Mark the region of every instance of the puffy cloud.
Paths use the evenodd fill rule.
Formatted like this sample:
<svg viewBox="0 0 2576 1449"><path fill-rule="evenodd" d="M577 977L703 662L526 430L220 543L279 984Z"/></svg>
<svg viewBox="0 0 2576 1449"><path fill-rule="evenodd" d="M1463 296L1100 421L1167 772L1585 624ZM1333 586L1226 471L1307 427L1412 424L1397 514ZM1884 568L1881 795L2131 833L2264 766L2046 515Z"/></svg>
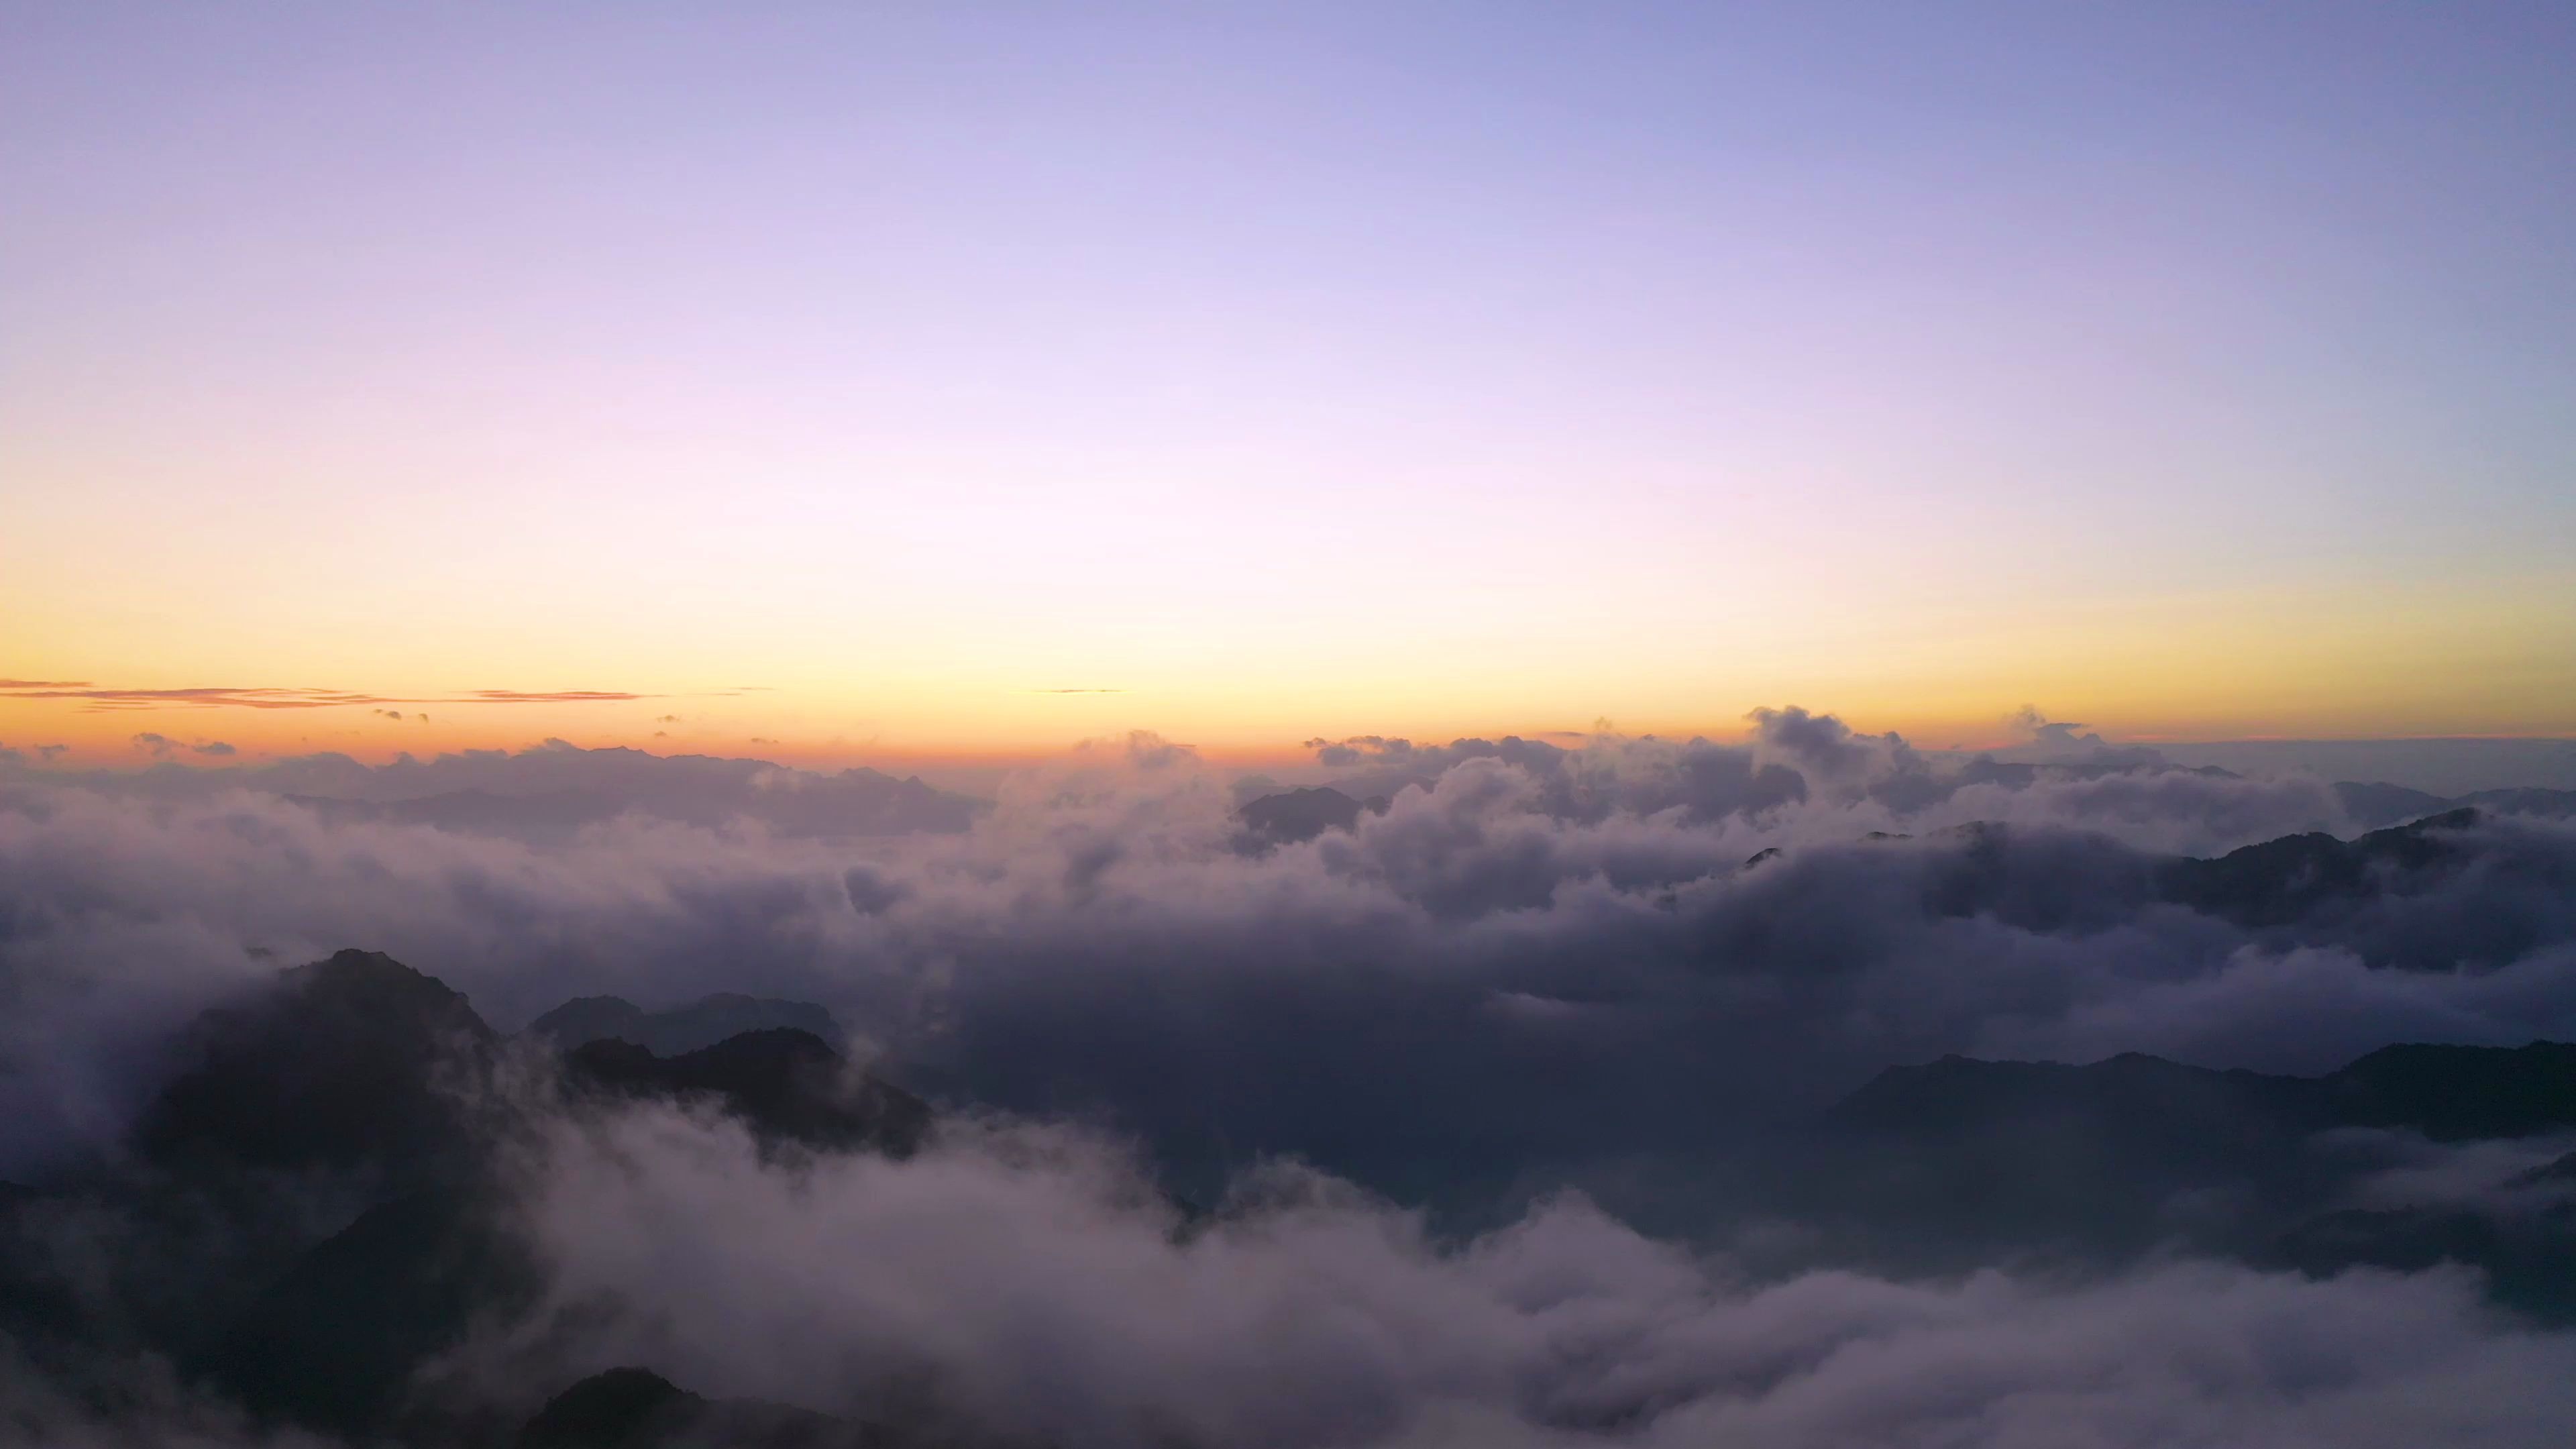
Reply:
<svg viewBox="0 0 2576 1449"><path fill-rule="evenodd" d="M13 1002L5 1048L37 1069L7 1078L8 1151L20 1158L113 1133L158 1033L268 966L360 943L450 979L505 1028L576 994L613 993L655 1005L720 987L820 1001L904 1061L920 1083L1028 1112L1108 1113L1205 1177L1262 1150L1293 1150L1397 1192L1558 1180L1638 1155L1706 1155L1754 1124L1794 1117L1887 1066L1952 1051L2087 1058L2137 1048L2212 1064L2315 1071L2398 1036L2495 1043L2576 1031L2568 945L2576 936L2576 836L2548 822L2500 820L2468 830L2461 867L2257 929L2160 899L2155 851L2211 850L2337 818L2316 781L2239 780L2172 770L1938 776L1898 743L1783 710L1751 749L1639 740L1444 747L1445 768L1347 829L1246 857L1225 782L1182 747L1147 735L1106 743L1013 779L969 830L878 839L826 839L794 829L844 779L736 762L557 747L364 769L326 756L217 777L283 788L343 780L363 790L576 780L686 806L672 779L723 784L698 825L623 810L542 838L509 838L239 789L219 793L26 774L0 798L0 960ZM2445 942L2471 954L2424 963Z"/></svg>
<svg viewBox="0 0 2576 1449"><path fill-rule="evenodd" d="M2018 764L1938 758L1804 711L1778 710L1742 746L1640 739L1324 742L1408 773L1385 806L1310 839L1245 853L1231 784L1182 744L1136 734L1014 776L959 830L864 837L796 829L849 782L763 764L550 746L367 768L328 756L251 768L69 777L16 764L0 780L0 1176L115 1140L193 1011L343 944L373 946L448 980L505 1029L570 996L612 992L653 1007L719 988L822 1001L906 1084L956 1102L928 1150L908 1160L764 1153L727 1123L660 1107L535 1119L514 1170L516 1221L554 1273L542 1311L471 1342L440 1374L521 1407L587 1370L643 1361L694 1391L877 1417L932 1417L1069 1447L1169 1444L1484 1446L2559 1443L2576 1403L2576 1341L2500 1318L2466 1274L2295 1276L2179 1260L2073 1277L2020 1269L1914 1281L1865 1273L1815 1224L1752 1223L1767 1137L1886 1066L1949 1053L2082 1059L2141 1049L2212 1065L2318 1071L2390 1041L2576 1037L2576 825L2514 817L2443 826L2340 887L2251 914L2170 890L2170 857L2346 822L2325 786L2099 759ZM2520 1187L2563 1143L2442 1147L2396 1138L2356 1147L2344 1180L2362 1210L2562 1202L2556 1180ZM445 794L570 790L615 806L554 834L462 828L389 808ZM0 1406L66 1443L149 1437L91 1420L22 1372ZM137 1388L162 1439L231 1442L221 1410Z"/></svg>
<svg viewBox="0 0 2576 1449"><path fill-rule="evenodd" d="M1937 827L1976 819L2053 817L2088 829L2103 823L2093 807L2124 793L2192 791L2192 801L2138 802L2128 813L2126 838L2160 848L2213 849L2295 829L2340 828L2350 823L2341 802L2323 782L2299 776L2243 780L2221 771L2186 771L2149 750L2111 747L2089 734L2034 761L1925 755L1896 734L1860 734L1833 716L1790 707L1754 711L1752 737L1742 745L1595 734L1573 747L1524 738L1462 739L1436 746L1374 736L1306 742L1325 766L1357 768L1336 783L1359 797L1432 784L1442 773L1469 759L1496 759L1527 772L1539 785L1539 809L1564 819L1599 820L1613 813L1648 815L1676 808L1695 823L1775 811L1811 801L1873 812L1876 829ZM2059 797L2092 781L2107 781L2099 801L2065 801ZM2140 826L2163 828L2153 840L2137 832ZM2025 718L2024 728L2061 729Z"/></svg>

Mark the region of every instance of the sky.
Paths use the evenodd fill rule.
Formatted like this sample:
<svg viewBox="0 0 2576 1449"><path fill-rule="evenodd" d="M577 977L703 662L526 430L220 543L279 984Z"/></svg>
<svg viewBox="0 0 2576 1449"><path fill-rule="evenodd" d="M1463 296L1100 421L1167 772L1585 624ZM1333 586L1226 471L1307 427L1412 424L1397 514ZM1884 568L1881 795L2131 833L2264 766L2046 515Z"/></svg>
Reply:
<svg viewBox="0 0 2576 1449"><path fill-rule="evenodd" d="M561 739L826 759L1012 756L1140 727L1243 758L1360 733L1738 732L1751 708L1804 702L1936 744L1984 741L2024 703L2141 740L2576 733L2576 56L2576 13L2557 5L1664 6L2 5L0 17L0 685L0 742L130 759L138 733L258 754L413 751Z"/></svg>

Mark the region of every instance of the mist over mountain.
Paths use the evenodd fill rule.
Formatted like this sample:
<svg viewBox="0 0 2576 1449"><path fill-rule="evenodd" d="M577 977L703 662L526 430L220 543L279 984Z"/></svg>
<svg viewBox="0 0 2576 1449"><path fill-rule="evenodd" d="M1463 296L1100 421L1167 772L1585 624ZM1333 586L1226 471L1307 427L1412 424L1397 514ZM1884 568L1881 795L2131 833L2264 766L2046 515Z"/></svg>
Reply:
<svg viewBox="0 0 2576 1449"><path fill-rule="evenodd" d="M323 802L304 779L14 772L0 786L0 1123L0 1410L38 1442L769 1443L994 1446L2167 1442L2558 1443L2576 1396L2576 825L2545 791L2468 802L2192 766L2068 732L2031 761L1958 758L1784 708L1746 741L1318 741L1332 785L1242 794L1184 747L1141 735L1009 778L994 801L899 834L681 811L662 765L546 749L432 771L431 786L543 785L606 769L657 801L538 831L395 813L382 783Z"/></svg>

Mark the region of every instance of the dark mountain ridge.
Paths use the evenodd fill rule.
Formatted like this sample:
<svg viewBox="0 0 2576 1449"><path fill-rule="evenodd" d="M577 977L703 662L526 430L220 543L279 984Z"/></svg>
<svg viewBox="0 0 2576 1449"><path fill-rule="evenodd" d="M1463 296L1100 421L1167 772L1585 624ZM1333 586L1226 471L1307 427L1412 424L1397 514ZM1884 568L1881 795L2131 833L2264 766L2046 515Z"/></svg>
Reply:
<svg viewBox="0 0 2576 1449"><path fill-rule="evenodd" d="M2339 802L2354 822L2368 828L2384 827L2462 808L2481 808L2502 814L2519 814L2558 819L2576 814L2576 790L2529 787L2482 789L2455 796L2444 796L2405 786L2380 782L2337 781L2332 787Z"/></svg>
<svg viewBox="0 0 2576 1449"><path fill-rule="evenodd" d="M2292 835L2250 845L2213 859L2184 858L2168 861L2158 869L2158 887L2163 899L2255 928L2294 923L2325 902L2407 887L2461 862L2468 853L2453 837L2481 823L2480 810L2462 807L2346 840L2320 832Z"/></svg>
<svg viewBox="0 0 2576 1449"><path fill-rule="evenodd" d="M528 1032L567 1050L598 1039L617 1038L668 1056L699 1050L742 1032L784 1027L801 1030L829 1042L841 1040L843 1032L828 1010L816 1003L725 993L710 994L688 1005L650 1012L618 996L577 997L541 1015L530 1024Z"/></svg>
<svg viewBox="0 0 2576 1449"><path fill-rule="evenodd" d="M2162 1131L2228 1130L2242 1134L2312 1133L2346 1126L2415 1131L2437 1141L2517 1136L2576 1126L2576 1043L2537 1041L2515 1048L2409 1043L2381 1047L2326 1075L2311 1078L2195 1067L2133 1052L2085 1065L1976 1059L1953 1055L1926 1065L1889 1068L1829 1110L1825 1121L1837 1129L1877 1133L1946 1131L1968 1123L2026 1122L2034 1118L2080 1118L2096 1131L2134 1130L2124 1124L2152 1119Z"/></svg>

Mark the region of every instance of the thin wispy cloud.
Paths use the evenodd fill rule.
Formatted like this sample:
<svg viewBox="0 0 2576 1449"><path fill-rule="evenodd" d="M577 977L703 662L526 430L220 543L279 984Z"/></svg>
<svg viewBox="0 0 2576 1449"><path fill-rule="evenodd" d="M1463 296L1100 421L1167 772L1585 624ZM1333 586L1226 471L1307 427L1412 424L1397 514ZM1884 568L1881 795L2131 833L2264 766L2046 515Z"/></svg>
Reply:
<svg viewBox="0 0 2576 1449"><path fill-rule="evenodd" d="M417 702L549 703L635 701L659 696L619 691L575 690L547 691L527 691L489 689L476 691L459 699Z"/></svg>
<svg viewBox="0 0 2576 1449"><path fill-rule="evenodd" d="M12 689L4 692L14 698L63 698L84 700L94 710L142 709L227 706L267 710L307 709L385 703L381 696L316 688L205 686L173 689L85 688Z"/></svg>
<svg viewBox="0 0 2576 1449"><path fill-rule="evenodd" d="M386 696L372 693L309 687L258 687L208 686L162 689L99 687L84 681L8 681L0 681L0 698L80 700L91 711L142 710L177 708L234 707L264 710L294 710L360 706L378 707L402 704L500 704L632 702L661 696L624 691L586 690L525 691L487 688L459 694L428 696Z"/></svg>

